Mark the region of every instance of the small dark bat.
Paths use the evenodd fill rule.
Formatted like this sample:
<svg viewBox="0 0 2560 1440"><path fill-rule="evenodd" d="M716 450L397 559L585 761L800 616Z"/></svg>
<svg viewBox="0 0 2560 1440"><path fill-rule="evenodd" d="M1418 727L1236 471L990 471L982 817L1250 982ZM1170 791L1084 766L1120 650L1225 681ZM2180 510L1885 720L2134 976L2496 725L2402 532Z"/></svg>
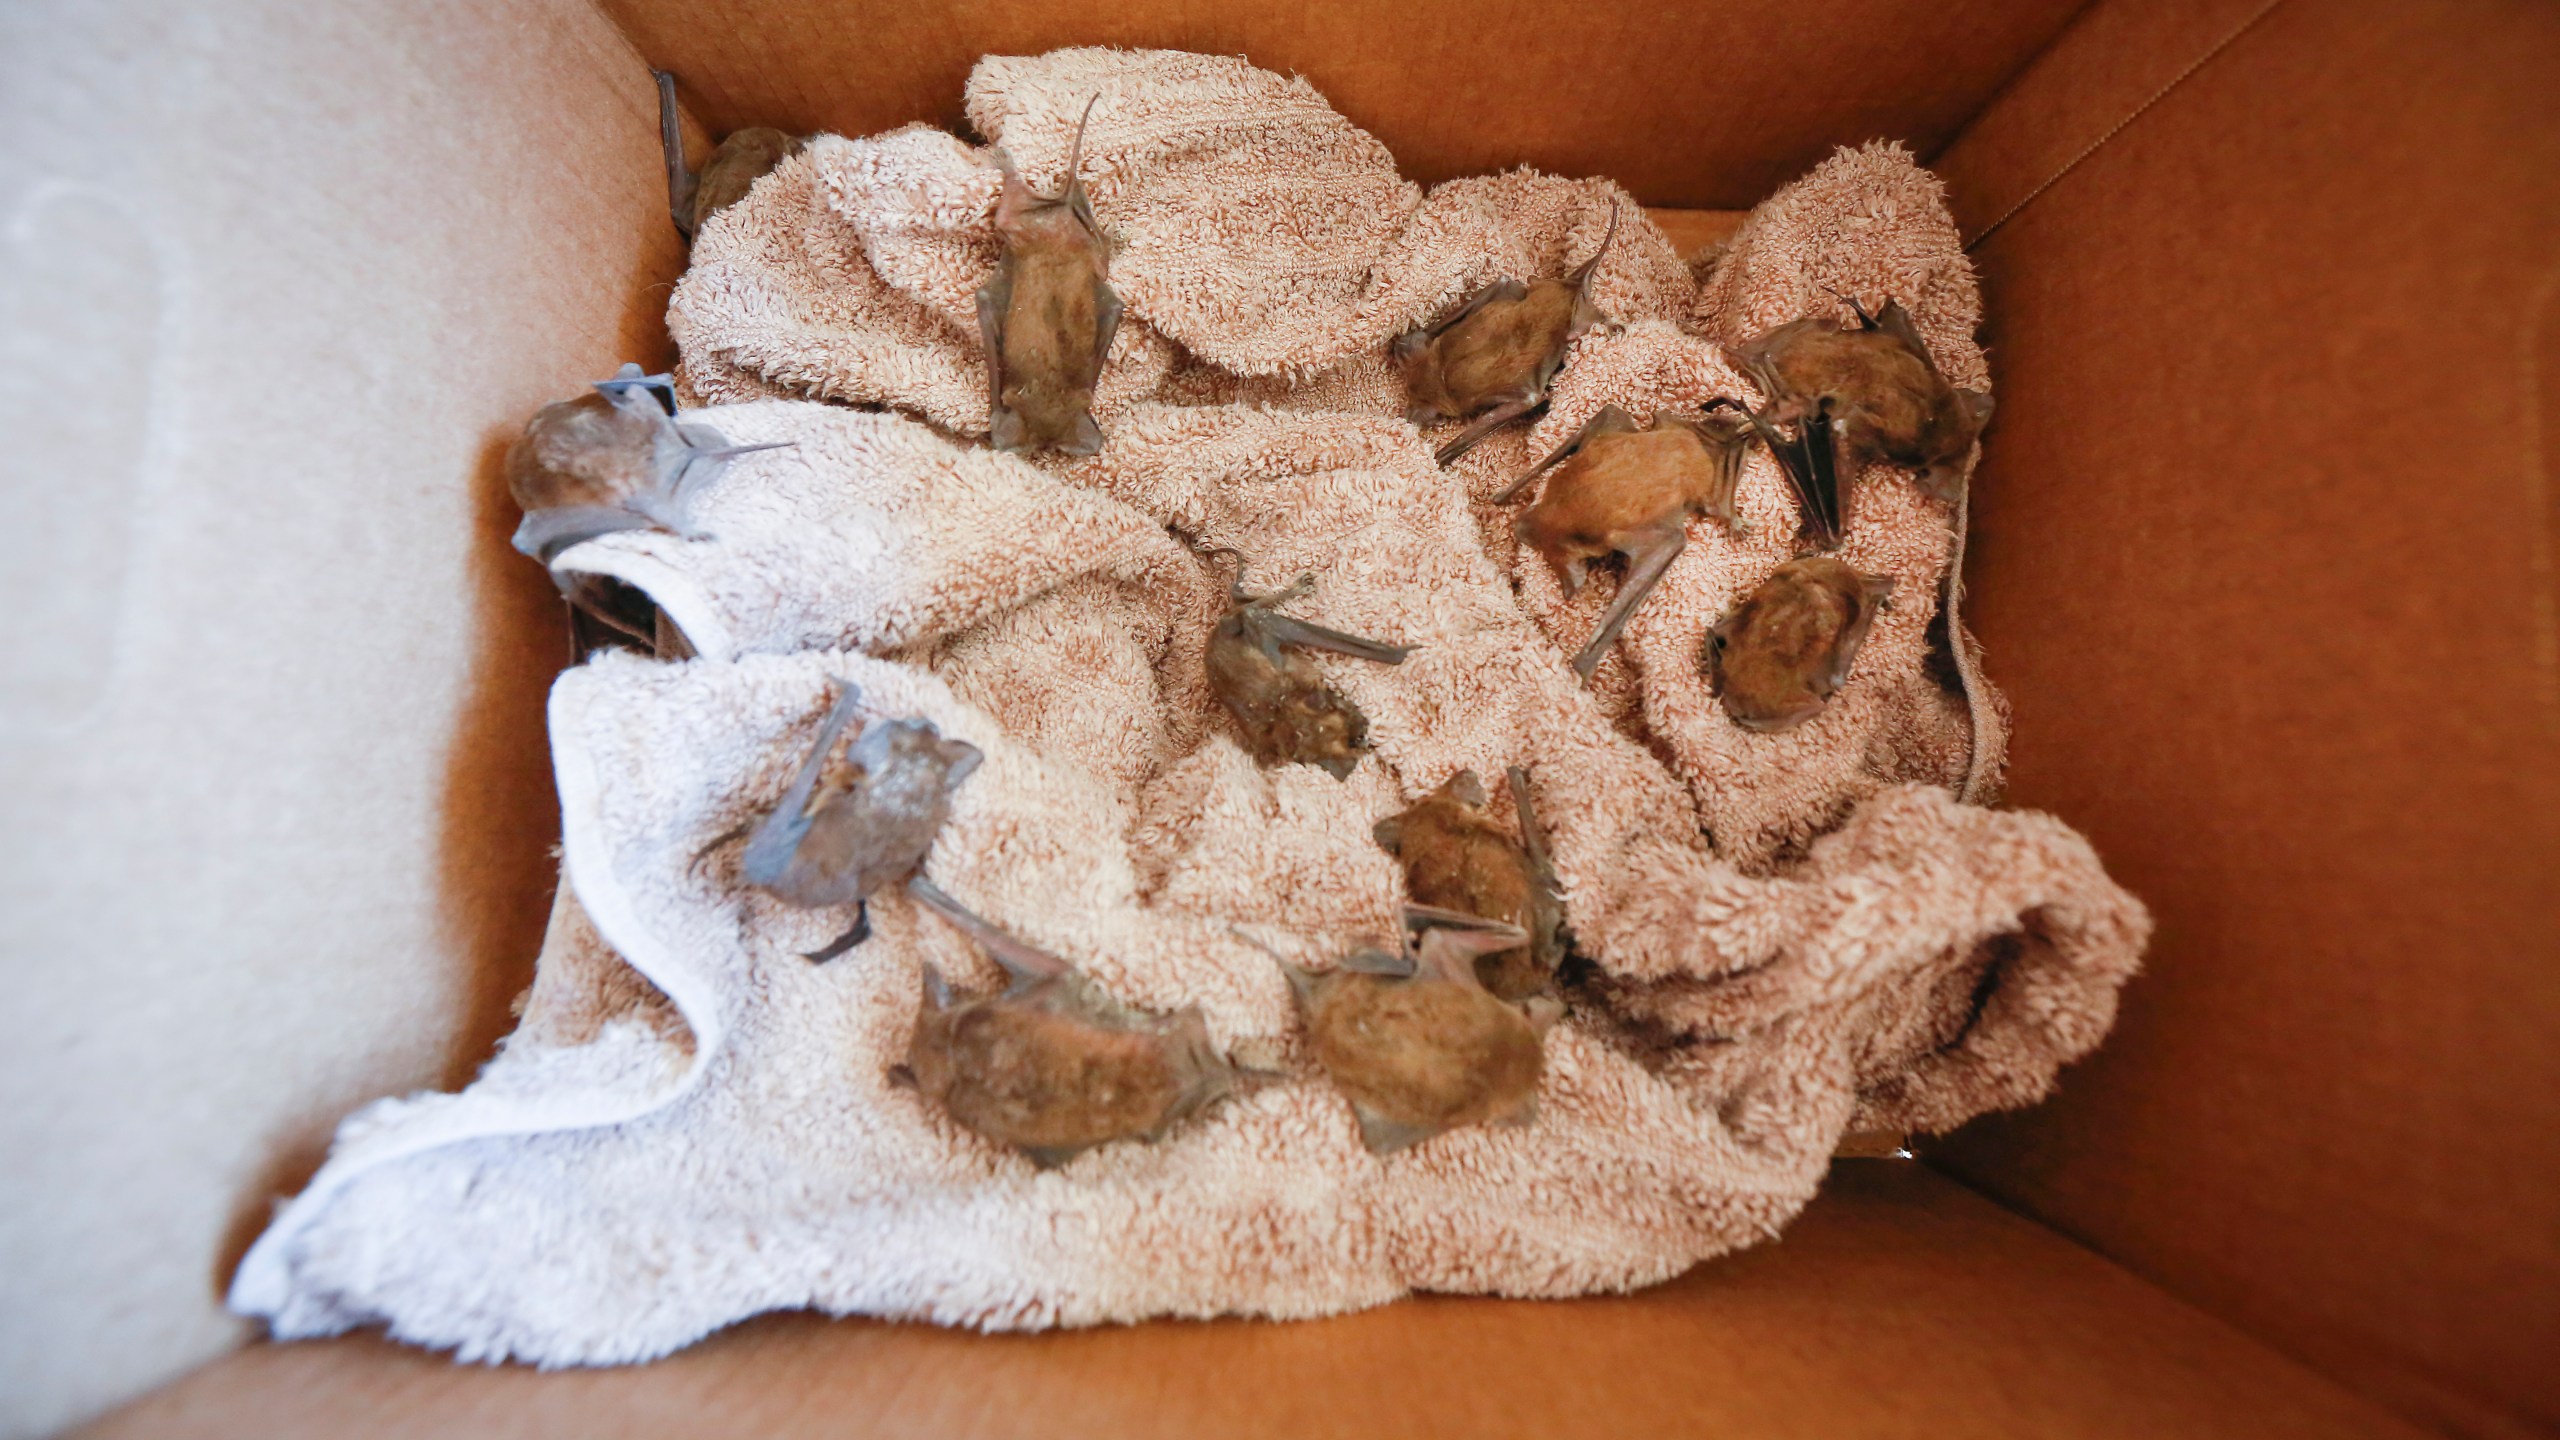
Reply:
<svg viewBox="0 0 2560 1440"><path fill-rule="evenodd" d="M1476 978L1498 999L1517 1002L1547 989L1566 953L1560 892L1530 800L1526 771L1515 767L1508 776L1521 817L1522 840L1515 843L1486 811L1487 796L1475 773L1464 770L1399 814L1377 822L1375 839L1401 862L1410 898L1422 905L1503 922L1524 932L1526 943L1476 957Z"/></svg>
<svg viewBox="0 0 2560 1440"><path fill-rule="evenodd" d="M1733 505L1748 430L1711 413L1693 418L1659 412L1649 426L1640 426L1613 404L1602 409L1572 438L1493 498L1496 504L1507 502L1552 466L1555 474L1517 524L1516 534L1553 566L1568 596L1580 589L1589 562L1619 552L1630 559L1626 580L1572 666L1586 681L1633 614L1684 548L1692 515L1712 515L1738 535L1748 533Z"/></svg>
<svg viewBox="0 0 2560 1440"><path fill-rule="evenodd" d="M689 244L713 215L746 197L755 182L801 149L801 139L762 125L734 131L722 140L698 175L686 166L673 74L653 70L659 97L662 148L667 176L671 216L679 232Z"/></svg>
<svg viewBox="0 0 2560 1440"><path fill-rule="evenodd" d="M982 761L981 751L964 741L943 738L929 721L891 720L867 725L848 751L849 770L829 777L826 765L855 715L859 688L839 679L837 697L812 748L774 809L752 830L740 864L746 880L799 907L816 908L853 904L862 906L849 932L806 958L823 963L868 938L867 897L916 875L949 814L951 793Z"/></svg>
<svg viewBox="0 0 2560 1440"><path fill-rule="evenodd" d="M1707 677L1725 712L1739 727L1758 732L1782 731L1816 717L1845 682L1876 611L1884 605L1897 583L1892 577L1860 573L1826 555L1800 557L1779 567L1712 628L1705 655Z"/></svg>
<svg viewBox="0 0 2560 1440"><path fill-rule="evenodd" d="M592 393L546 406L532 417L506 457L509 486L525 517L512 540L516 549L548 565L566 548L601 535L626 530L656 528L699 539L688 518L692 500L738 455L790 446L793 442L735 446L709 425L677 420L670 377L644 374L638 365L625 364L613 379L593 382Z"/></svg>
<svg viewBox="0 0 2560 1440"><path fill-rule="evenodd" d="M994 218L1002 249L995 276L976 298L990 377L991 446L1000 451L1048 447L1079 456L1097 453L1105 440L1089 408L1124 308L1107 281L1109 250L1079 179L1081 143L1094 101L1089 99L1071 151L1065 190L1055 199L1033 195L1000 150L1004 186Z"/></svg>
<svg viewBox="0 0 2560 1440"><path fill-rule="evenodd" d="M1853 299L1860 326L1849 330L1811 317L1781 325L1729 352L1766 396L1765 408L1751 418L1799 493L1808 535L1824 548L1836 543L1846 524L1838 480L1875 460L1911 470L1922 492L1951 503L1962 478L1962 466L1993 411L1988 393L1955 389L1938 370L1909 313L1896 301L1888 301L1880 315L1871 316ZM1788 423L1798 426L1792 438L1777 430Z"/></svg>
<svg viewBox="0 0 2560 1440"><path fill-rule="evenodd" d="M1455 311L1431 325L1396 337L1390 353L1404 380L1410 403L1406 418L1417 425L1474 417L1474 423L1436 452L1437 463L1449 465L1497 429L1542 407L1571 342L1606 319L1586 295L1593 275L1610 251L1620 218L1614 199L1607 234L1595 254L1561 279L1543 279L1527 285L1507 277L1477 291Z"/></svg>
<svg viewBox="0 0 2560 1440"><path fill-rule="evenodd" d="M1310 972L1284 963L1316 1061L1351 1103L1368 1149L1386 1155L1460 1126L1490 1123L1527 1124L1534 1118L1536 1092L1543 1069L1543 1032L1562 1011L1553 1001L1532 1002L1530 1014L1497 998L1478 981L1478 957L1523 944L1529 937L1519 928L1455 913L1415 909L1408 918L1428 925L1401 958L1370 949L1356 952L1327 972Z"/></svg>
<svg viewBox="0 0 2560 1440"><path fill-rule="evenodd" d="M1275 608L1307 594L1314 578L1306 575L1282 592L1253 598L1231 584L1231 607L1213 631L1205 655L1208 678L1217 697L1242 728L1248 750L1265 764L1312 763L1346 780L1367 750L1367 720L1355 703L1335 690L1311 660L1282 646L1328 651L1389 665L1400 663L1413 649L1369 640L1277 613Z"/></svg>
<svg viewBox="0 0 2560 1440"><path fill-rule="evenodd" d="M1088 1148L1124 1139L1156 1140L1175 1124L1243 1087L1248 1078L1215 1050L1198 1007L1164 1017L1123 1005L1057 957L1010 936L917 875L909 883L910 894L982 946L1012 977L1007 989L992 996L959 1000L933 966L923 967L923 996L905 1063L890 1074L943 1108L958 1124L990 1140L1020 1150L1042 1168L1061 1165Z"/></svg>

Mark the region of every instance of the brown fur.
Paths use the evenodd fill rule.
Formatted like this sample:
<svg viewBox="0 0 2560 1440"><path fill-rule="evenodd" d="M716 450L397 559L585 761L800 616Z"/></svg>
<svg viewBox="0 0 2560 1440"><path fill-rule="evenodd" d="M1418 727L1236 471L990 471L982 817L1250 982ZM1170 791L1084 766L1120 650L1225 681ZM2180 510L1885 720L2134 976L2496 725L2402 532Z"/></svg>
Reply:
<svg viewBox="0 0 2560 1440"><path fill-rule="evenodd" d="M1085 1149L1123 1139L1156 1140L1176 1123L1239 1089L1240 1075L1214 1048L1197 1007L1161 1017L1123 1005L1060 960L1001 933L933 888L919 882L916 897L985 944L1016 978L1003 993L957 1001L929 965L902 1079L972 1132L1024 1152L1043 1167L1064 1163Z"/></svg>
<svg viewBox="0 0 2560 1440"><path fill-rule="evenodd" d="M1551 876L1544 874L1521 842L1516 842L1490 817L1483 788L1473 771L1460 771L1433 793L1375 827L1376 840L1401 862L1410 899L1420 904L1454 910L1510 924L1528 933L1528 943L1477 957L1473 966L1480 983L1498 999L1521 1000L1547 989L1564 957L1563 910Z"/></svg>
<svg viewBox="0 0 2560 1440"><path fill-rule="evenodd" d="M1216 696L1241 727L1246 748L1265 764L1310 763L1346 780L1367 750L1367 720L1356 704L1333 688L1310 658L1284 645L1327 649L1382 663L1398 663L1407 650L1347 635L1274 613L1275 607L1304 593L1313 584L1310 577L1275 595L1252 598L1235 589L1230 610L1213 631L1205 655L1208 680Z"/></svg>
<svg viewBox="0 0 2560 1440"><path fill-rule="evenodd" d="M1892 577L1862 574L1827 556L1807 556L1780 566L1714 627L1706 647L1708 679L1727 715L1745 729L1765 732L1789 729L1818 715L1849 676L1857 652L1875 613L1895 588Z"/></svg>
<svg viewBox="0 0 2560 1440"><path fill-rule="evenodd" d="M1845 480L1866 463L1877 461L1912 470L1923 492L1950 502L1961 479L1963 465L1990 416L1992 405L1987 393L1956 390L1937 369L1906 310L1890 301L1881 315L1850 330L1819 319L1803 319L1779 326L1734 349L1735 360L1768 392L1765 419L1782 424L1810 416L1819 400L1827 398L1845 445L1839 471Z"/></svg>
<svg viewBox="0 0 2560 1440"><path fill-rule="evenodd" d="M1108 283L1108 248L1077 176L1083 131L1081 121L1063 195L1053 198L1033 195L1000 151L1004 186L994 219L1002 249L995 277L978 295L978 311L990 369L990 444L996 449L1054 448L1070 454L1096 454L1104 439L1089 409L1121 315L1121 302Z"/></svg>
<svg viewBox="0 0 2560 1440"><path fill-rule="evenodd" d="M755 183L800 149L802 141L773 128L757 126L734 131L722 140L695 180L691 201L691 227L694 234L716 214L746 197Z"/></svg>
<svg viewBox="0 0 2560 1440"><path fill-rule="evenodd" d="M1606 319L1588 299L1589 282L1614 240L1619 216L1613 206L1608 234L1597 253L1563 279L1544 279L1525 285L1507 278L1481 289L1441 321L1398 337L1390 350L1409 394L1408 419L1417 425L1483 416L1485 420L1442 448L1436 458L1449 464L1493 429L1542 405L1572 341Z"/></svg>
<svg viewBox="0 0 2560 1440"><path fill-rule="evenodd" d="M1536 1090L1543 1071L1543 1018L1536 1020L1490 994L1477 979L1473 956L1520 938L1516 929L1489 936L1437 929L1426 932L1412 975L1394 976L1348 966L1320 974L1290 971L1314 1057L1355 1108L1369 1149L1385 1154L1461 1126L1496 1122L1525 1123L1534 1116Z"/></svg>

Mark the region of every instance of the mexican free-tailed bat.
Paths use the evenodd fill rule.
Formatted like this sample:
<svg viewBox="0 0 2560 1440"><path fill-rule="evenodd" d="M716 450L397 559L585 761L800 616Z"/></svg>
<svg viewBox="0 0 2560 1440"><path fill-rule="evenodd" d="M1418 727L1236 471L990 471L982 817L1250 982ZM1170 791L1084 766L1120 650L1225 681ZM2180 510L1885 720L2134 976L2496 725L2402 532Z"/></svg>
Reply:
<svg viewBox="0 0 2560 1440"><path fill-rule="evenodd" d="M1508 775L1520 816L1522 840L1516 843L1489 815L1485 790L1472 770L1463 770L1403 812L1376 823L1375 839L1401 862L1409 896L1420 904L1514 925L1527 936L1526 943L1476 957L1473 970L1485 989L1501 1000L1520 1001L1547 989L1564 957L1563 907L1543 835L1530 800L1527 772L1514 766Z"/></svg>
<svg viewBox="0 0 2560 1440"><path fill-rule="evenodd" d="M995 995L961 1001L929 964L923 971L923 996L905 1064L892 1072L973 1132L1023 1152L1042 1168L1064 1164L1085 1149L1123 1139L1155 1140L1176 1123L1239 1089L1250 1079L1215 1050L1198 1007L1164 1017L1123 1005L1057 957L1010 936L917 875L908 883L911 895L983 946L1011 975L1010 986Z"/></svg>
<svg viewBox="0 0 2560 1440"><path fill-rule="evenodd" d="M631 529L658 528L699 539L688 518L692 499L738 455L790 446L793 442L736 446L709 425L677 420L670 377L644 374L638 365L625 364L613 379L594 382L591 393L545 406L532 417L506 457L510 489L525 516L512 541L519 551L549 564L561 551L596 536Z"/></svg>
<svg viewBox="0 0 2560 1440"><path fill-rule="evenodd" d="M1713 412L1693 418L1658 412L1650 426L1639 426L1622 409L1605 406L1575 436L1493 498L1504 504L1552 466L1556 469L1537 500L1518 522L1515 533L1553 566L1568 596L1579 590L1589 561L1619 552L1630 559L1625 581L1572 665L1586 681L1633 614L1684 548L1692 515L1712 515L1738 535L1747 531L1733 504L1748 429Z"/></svg>
<svg viewBox="0 0 2560 1440"><path fill-rule="evenodd" d="M1517 927L1444 912L1423 912L1413 917L1432 921L1402 958L1367 949L1344 958L1333 970L1316 973L1285 965L1315 1058L1355 1110L1367 1148L1385 1155L1460 1126L1487 1123L1525 1124L1534 1118L1536 1090L1543 1070L1543 1035L1562 1009L1551 1001L1532 1002L1528 1013L1495 997L1478 981L1476 958L1525 943L1527 934Z"/></svg>
<svg viewBox="0 0 2560 1440"><path fill-rule="evenodd" d="M1078 175L1085 126L1095 102L1089 99L1070 156L1064 193L1053 199L1032 194L1000 150L1004 185L994 218L1002 250L993 280L977 294L978 317L985 344L990 382L991 446L1000 451L1046 447L1081 456L1097 453L1105 440L1089 408L1122 314L1122 303L1107 281L1109 250Z"/></svg>
<svg viewBox="0 0 2560 1440"><path fill-rule="evenodd" d="M848 904L864 905L848 933L806 958L823 963L868 937L867 897L916 874L949 815L951 792L979 766L982 752L964 741L943 738L927 720L888 720L867 725L848 752L849 768L829 776L827 763L854 717L860 691L849 682L837 681L839 692L813 746L778 803L748 838L740 866L745 879L792 904L813 909Z"/></svg>
<svg viewBox="0 0 2560 1440"><path fill-rule="evenodd" d="M1413 648L1368 640L1277 613L1277 608L1310 592L1314 577L1306 575L1282 592L1251 598L1237 585L1231 586L1231 608L1212 633L1204 659L1212 689L1243 730L1247 749L1265 764L1312 763L1346 780L1367 748L1367 720L1355 703L1335 690L1310 659L1283 646L1329 651L1384 664L1399 664Z"/></svg>
<svg viewBox="0 0 2560 1440"><path fill-rule="evenodd" d="M1477 291L1452 313L1429 326L1402 334L1392 344L1391 355L1404 380L1410 403L1406 418L1418 425L1470 417L1475 421L1436 453L1438 464L1449 465L1495 430L1541 407L1571 342L1606 319L1586 296L1591 278L1612 247L1620 215L1614 200L1607 235L1592 256L1561 279L1543 279L1526 285L1507 277Z"/></svg>
<svg viewBox="0 0 2560 1440"><path fill-rule="evenodd" d="M1751 417L1800 494L1808 535L1825 548L1836 542L1846 523L1839 482L1875 460L1911 470L1923 493L1951 502L1962 479L1962 466L1993 410L1988 393L1955 389L1938 370L1909 313L1895 300L1874 317L1852 300L1860 325L1852 330L1812 317L1783 324L1731 350L1731 356L1764 392L1767 407ZM1792 422L1798 428L1792 438L1776 429Z"/></svg>
<svg viewBox="0 0 2560 1440"><path fill-rule="evenodd" d="M1874 615L1895 588L1893 577L1860 573L1830 556L1812 555L1782 564L1712 629L1704 656L1709 681L1727 715L1739 726L1761 733L1787 729L1816 717L1847 679Z"/></svg>
<svg viewBox="0 0 2560 1440"><path fill-rule="evenodd" d="M680 234L690 243L712 216L745 197L758 180L800 149L802 140L769 127L747 127L724 137L698 175L686 167L673 74L653 70L659 97L662 146L668 182L671 215Z"/></svg>

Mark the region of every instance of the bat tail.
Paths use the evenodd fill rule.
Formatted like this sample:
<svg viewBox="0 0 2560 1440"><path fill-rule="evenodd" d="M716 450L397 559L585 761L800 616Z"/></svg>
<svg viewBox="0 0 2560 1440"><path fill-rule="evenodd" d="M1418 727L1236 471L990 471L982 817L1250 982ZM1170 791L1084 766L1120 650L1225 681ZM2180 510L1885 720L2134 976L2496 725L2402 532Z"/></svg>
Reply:
<svg viewBox="0 0 2560 1440"><path fill-rule="evenodd" d="M681 236L690 243L694 234L691 211L699 180L686 167L674 76L668 71L652 70L657 90L662 147L668 184L670 215Z"/></svg>

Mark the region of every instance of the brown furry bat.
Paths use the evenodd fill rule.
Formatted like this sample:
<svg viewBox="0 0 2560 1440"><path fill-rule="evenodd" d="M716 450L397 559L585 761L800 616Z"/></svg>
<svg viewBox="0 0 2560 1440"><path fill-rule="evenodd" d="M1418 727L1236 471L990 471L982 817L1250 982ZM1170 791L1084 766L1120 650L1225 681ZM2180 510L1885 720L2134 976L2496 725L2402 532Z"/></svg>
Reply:
<svg viewBox="0 0 2560 1440"><path fill-rule="evenodd" d="M840 680L838 696L805 760L773 810L752 832L740 863L743 875L750 882L799 907L821 908L851 903L861 907L847 933L806 958L823 963L868 938L867 899L884 887L902 883L916 874L949 815L951 794L981 763L982 753L964 741L943 738L929 721L893 720L867 725L848 753L850 771L828 778L825 766L858 708L859 689Z"/></svg>
<svg viewBox="0 0 2560 1440"><path fill-rule="evenodd" d="M1416 907L1407 916L1428 926L1404 958L1366 950L1348 956L1330 971L1315 973L1285 965L1316 1060L1353 1105L1366 1144L1375 1154L1391 1153L1460 1126L1489 1123L1525 1124L1534 1119L1536 1092L1543 1070L1543 1034L1562 1009L1551 1001L1532 1002L1529 1014L1496 998L1477 980L1476 957L1522 944L1528 936L1517 927Z"/></svg>
<svg viewBox="0 0 2560 1440"><path fill-rule="evenodd" d="M698 175L686 167L673 74L653 70L659 97L662 147L668 183L671 215L679 232L689 244L713 215L746 197L755 182L802 148L802 140L766 126L748 127L725 136Z"/></svg>
<svg viewBox="0 0 2560 1440"><path fill-rule="evenodd" d="M923 969L923 994L906 1062L891 1072L972 1132L1021 1151L1043 1168L1064 1164L1085 1149L1123 1139L1155 1140L1175 1124L1241 1088L1247 1078L1213 1048L1202 1014L1195 1006L1164 1017L1125 1006L1058 958L999 930L918 875L908 885L913 897L969 935L1010 973L1011 984L996 995L960 1001L930 964Z"/></svg>
<svg viewBox="0 0 2560 1440"><path fill-rule="evenodd" d="M1507 775L1519 814L1522 839L1516 844L1486 811L1487 795L1473 771L1463 770L1402 813L1377 822L1374 838L1401 862L1409 896L1421 905L1472 915L1514 926L1526 934L1527 943L1476 957L1474 968L1480 983L1498 999L1518 1002L1548 988L1566 952L1560 891L1529 794L1527 771L1514 766Z"/></svg>
<svg viewBox="0 0 2560 1440"><path fill-rule="evenodd" d="M1212 633L1205 657L1208 677L1217 697L1242 728L1247 749L1265 764L1312 763L1346 780L1367 748L1367 721L1355 703L1334 690L1311 660L1282 646L1329 651L1389 665L1400 663L1412 649L1372 641L1276 613L1276 608L1309 592L1314 578L1306 575L1282 592L1254 598L1231 584L1231 608Z"/></svg>
<svg viewBox="0 0 2560 1440"><path fill-rule="evenodd" d="M1089 408L1124 308L1107 281L1109 251L1078 176L1085 120L1080 120L1063 194L1054 199L1033 195L1000 150L1004 187L994 220L1003 247L995 277L976 297L990 375L991 447L1001 451L1046 447L1077 455L1096 454L1105 440Z"/></svg>
<svg viewBox="0 0 2560 1440"><path fill-rule="evenodd" d="M1691 418L1661 412L1643 428L1613 404L1602 409L1573 438L1493 498L1504 504L1550 467L1558 467L1535 504L1519 520L1515 533L1553 566L1568 596L1580 589L1588 562L1618 552L1630 558L1626 580L1573 665L1586 681L1632 615L1685 547L1690 516L1711 514L1738 535L1747 532L1733 506L1746 431L1711 415Z"/></svg>
<svg viewBox="0 0 2560 1440"><path fill-rule="evenodd" d="M1743 728L1766 733L1791 728L1817 716L1848 678L1866 631L1897 583L1892 577L1863 574L1828 556L1802 556L1776 569L1713 628L1705 651L1707 676L1726 714Z"/></svg>
<svg viewBox="0 0 2560 1440"><path fill-rule="evenodd" d="M1922 492L1951 503L1962 480L1962 466L1993 411L1988 393L1956 390L1938 370L1909 313L1895 300L1873 318L1853 300L1860 328L1845 329L1811 317L1781 325L1729 351L1732 360L1763 390L1767 408L1751 417L1798 492L1808 537L1825 549L1838 542L1846 521L1839 480L1876 461L1911 469ZM1800 427L1792 439L1775 428L1792 422Z"/></svg>
<svg viewBox="0 0 2560 1440"><path fill-rule="evenodd" d="M600 535L628 529L657 528L700 539L688 520L691 501L735 456L790 446L794 441L734 447L708 425L677 420L670 377L643 374L637 365L625 364L613 379L593 382L592 393L544 407L534 415L506 457L510 490L525 514L513 541L516 549L547 564L568 547Z"/></svg>
<svg viewBox="0 0 2560 1440"><path fill-rule="evenodd" d="M1605 319L1587 297L1590 280L1609 252L1618 226L1619 209L1613 200L1608 231L1597 252L1561 279L1545 279L1526 285L1508 277L1478 291L1449 316L1396 338L1390 352L1404 379L1411 404L1406 417L1415 424L1480 417L1435 454L1439 464L1449 465L1495 430L1542 407L1571 342Z"/></svg>

